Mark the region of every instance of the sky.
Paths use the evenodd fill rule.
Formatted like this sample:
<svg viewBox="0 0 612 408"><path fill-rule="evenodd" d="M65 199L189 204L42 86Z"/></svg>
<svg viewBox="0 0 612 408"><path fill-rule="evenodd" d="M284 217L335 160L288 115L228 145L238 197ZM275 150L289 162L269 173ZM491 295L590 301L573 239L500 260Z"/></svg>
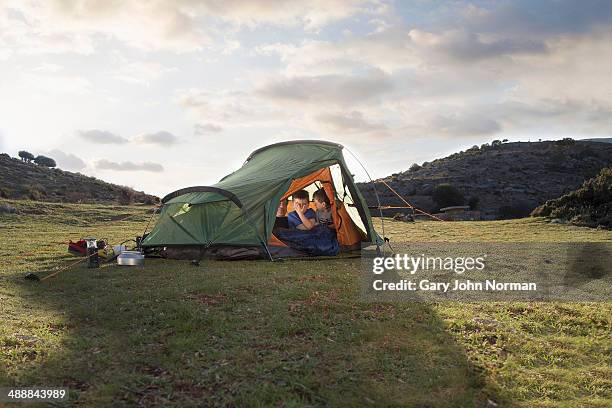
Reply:
<svg viewBox="0 0 612 408"><path fill-rule="evenodd" d="M605 0L474 1L290 0L285 1L217 0L131 1L115 0L0 0L0 150L15 156L20 149L53 157L60 167L162 196L176 189L193 185L211 185L240 166L252 150L270 143L299 139L321 139L342 143L360 159L374 178L405 170L413 163L420 163L496 139L521 140L608 137L612 136L612 2ZM350 168L361 182L367 178L351 156L345 153Z"/></svg>

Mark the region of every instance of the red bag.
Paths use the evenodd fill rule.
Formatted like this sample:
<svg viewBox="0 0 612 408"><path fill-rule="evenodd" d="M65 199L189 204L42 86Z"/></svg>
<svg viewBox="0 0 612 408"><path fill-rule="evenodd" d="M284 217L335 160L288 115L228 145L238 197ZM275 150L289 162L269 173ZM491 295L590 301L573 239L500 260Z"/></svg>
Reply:
<svg viewBox="0 0 612 408"><path fill-rule="evenodd" d="M86 256L87 252L87 245L86 241L81 239L80 241L74 242L71 240L69 241L68 250L71 254L82 256Z"/></svg>

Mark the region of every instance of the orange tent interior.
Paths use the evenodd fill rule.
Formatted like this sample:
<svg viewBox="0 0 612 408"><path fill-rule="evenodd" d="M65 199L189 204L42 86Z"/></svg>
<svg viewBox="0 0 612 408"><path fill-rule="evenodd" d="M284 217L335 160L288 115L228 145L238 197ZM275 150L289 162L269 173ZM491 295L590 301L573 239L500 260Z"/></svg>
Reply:
<svg viewBox="0 0 612 408"><path fill-rule="evenodd" d="M350 217L344 206L344 203L335 200L335 196L333 188L333 182L331 172L329 168L324 168L314 172L307 176L294 180L285 194L282 199L286 199L297 191L317 182L321 184L330 200L333 221L337 234L338 242L342 250L357 249L363 239L363 234L357 227ZM269 245L278 246L287 246L272 234L268 242ZM292 202L289 201L288 208L288 212L293 211ZM310 206L315 211L314 202L311 201Z"/></svg>

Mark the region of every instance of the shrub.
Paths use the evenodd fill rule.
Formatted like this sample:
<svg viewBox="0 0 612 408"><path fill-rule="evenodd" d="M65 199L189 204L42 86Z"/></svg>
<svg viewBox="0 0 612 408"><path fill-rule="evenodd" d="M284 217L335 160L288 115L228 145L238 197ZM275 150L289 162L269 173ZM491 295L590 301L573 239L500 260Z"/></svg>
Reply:
<svg viewBox="0 0 612 408"><path fill-rule="evenodd" d="M603 168L597 176L584 182L580 188L556 199L550 200L537 208L530 214L533 216L544 216L554 218L561 218L569 221L575 224L588 226L592 227L599 226L612 229L612 168L607 168Z"/></svg>
<svg viewBox="0 0 612 408"><path fill-rule="evenodd" d="M507 219L522 218L527 216L531 213L532 207L527 203L522 201L518 201L508 205L503 206L498 209L498 217L501 219Z"/></svg>
<svg viewBox="0 0 612 408"><path fill-rule="evenodd" d="M135 193L133 189L127 188L121 188L119 192L119 198L118 200L121 205L129 205L133 204L134 200Z"/></svg>
<svg viewBox="0 0 612 408"><path fill-rule="evenodd" d="M3 198L10 198L11 196L12 191L9 188L3 187L1 188L0 189L0 197Z"/></svg>
<svg viewBox="0 0 612 408"><path fill-rule="evenodd" d="M38 155L34 160L34 163L38 164L38 165L47 167L51 168L56 167L56 163L54 159L42 155Z"/></svg>
<svg viewBox="0 0 612 408"><path fill-rule="evenodd" d="M419 164L415 163L410 166L409 171L413 172L416 171L417 171L422 168L421 167Z"/></svg>
<svg viewBox="0 0 612 408"><path fill-rule="evenodd" d="M46 190L40 185L30 185L26 186L26 194L29 199L36 201L40 200L46 196L47 194Z"/></svg>
<svg viewBox="0 0 612 408"><path fill-rule="evenodd" d="M143 203L146 205L156 205L158 202L155 197L149 196L145 196Z"/></svg>
<svg viewBox="0 0 612 408"><path fill-rule="evenodd" d="M9 214L17 213L17 209L9 204L3 203L4 204L0 204L0 214L4 213Z"/></svg>
<svg viewBox="0 0 612 408"><path fill-rule="evenodd" d="M548 162L546 166L548 170L556 171L560 171L564 169L566 164L567 158L563 152L559 150L552 150L548 155Z"/></svg>
<svg viewBox="0 0 612 408"><path fill-rule="evenodd" d="M436 186L432 194L432 198L437 205L441 208L451 206L463 205L464 201L464 197L462 193L455 187L449 184L441 184Z"/></svg>
<svg viewBox="0 0 612 408"><path fill-rule="evenodd" d="M475 210L478 208L479 202L479 197L475 196L471 196L468 201L468 205L469 205L471 210Z"/></svg>
<svg viewBox="0 0 612 408"><path fill-rule="evenodd" d="M33 160L35 160L35 156L31 153L27 151L23 150L18 152L19 157L25 162L30 162Z"/></svg>
<svg viewBox="0 0 612 408"><path fill-rule="evenodd" d="M554 142L556 145L565 146L570 146L575 144L575 140L572 138L568 137L566 138L561 139L563 140L559 140Z"/></svg>

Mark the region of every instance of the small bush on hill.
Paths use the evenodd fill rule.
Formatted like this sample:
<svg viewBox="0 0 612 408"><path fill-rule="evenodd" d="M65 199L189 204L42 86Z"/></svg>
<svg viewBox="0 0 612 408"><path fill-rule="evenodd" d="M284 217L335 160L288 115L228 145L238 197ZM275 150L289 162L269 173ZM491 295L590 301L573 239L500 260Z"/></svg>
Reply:
<svg viewBox="0 0 612 408"><path fill-rule="evenodd" d="M417 171L422 168L421 167L419 164L415 163L410 166L409 171L413 172L416 171Z"/></svg>
<svg viewBox="0 0 612 408"><path fill-rule="evenodd" d="M26 187L26 194L29 199L36 201L43 199L47 194L46 190L40 185L29 185L27 186Z"/></svg>
<svg viewBox="0 0 612 408"><path fill-rule="evenodd" d="M51 168L56 167L56 163L54 159L42 155L38 155L34 160L34 164L35 163L39 165Z"/></svg>
<svg viewBox="0 0 612 408"><path fill-rule="evenodd" d="M8 214L17 213L17 209L9 204L3 203L4 204L0 204L0 214L6 213Z"/></svg>
<svg viewBox="0 0 612 408"><path fill-rule="evenodd" d="M18 152L19 157L25 162L30 162L34 160L35 158L35 156L31 153L27 151L23 150Z"/></svg>
<svg viewBox="0 0 612 408"><path fill-rule="evenodd" d="M498 210L498 217L501 219L510 219L521 218L529 216L530 212L532 208L528 203L522 201L518 201L509 205L501 206Z"/></svg>
<svg viewBox="0 0 612 408"><path fill-rule="evenodd" d="M450 206L454 206L463 205L464 201L464 197L462 193L455 187L449 184L440 184L433 190L432 198L437 205L441 208Z"/></svg>
<svg viewBox="0 0 612 408"><path fill-rule="evenodd" d="M121 187L119 196L119 200L118 200L121 205L129 205L133 204L134 200L135 192L133 189L127 188L122 188Z"/></svg>
<svg viewBox="0 0 612 408"><path fill-rule="evenodd" d="M576 143L574 139L567 137L569 138L564 138L561 140L560 140L553 142L557 145L564 146L570 146L575 144Z"/></svg>
<svg viewBox="0 0 612 408"><path fill-rule="evenodd" d="M470 210L475 210L479 207L478 206L480 200L479 197L475 196L471 196L468 201L468 205L470 206Z"/></svg>
<svg viewBox="0 0 612 408"><path fill-rule="evenodd" d="M550 200L535 209L531 214L533 216L543 216L553 218L560 218L569 221L574 224L588 226L592 227L601 226L608 229L612 228L612 168L608 167L601 170L597 176L584 182L580 188L554 200Z"/></svg>

